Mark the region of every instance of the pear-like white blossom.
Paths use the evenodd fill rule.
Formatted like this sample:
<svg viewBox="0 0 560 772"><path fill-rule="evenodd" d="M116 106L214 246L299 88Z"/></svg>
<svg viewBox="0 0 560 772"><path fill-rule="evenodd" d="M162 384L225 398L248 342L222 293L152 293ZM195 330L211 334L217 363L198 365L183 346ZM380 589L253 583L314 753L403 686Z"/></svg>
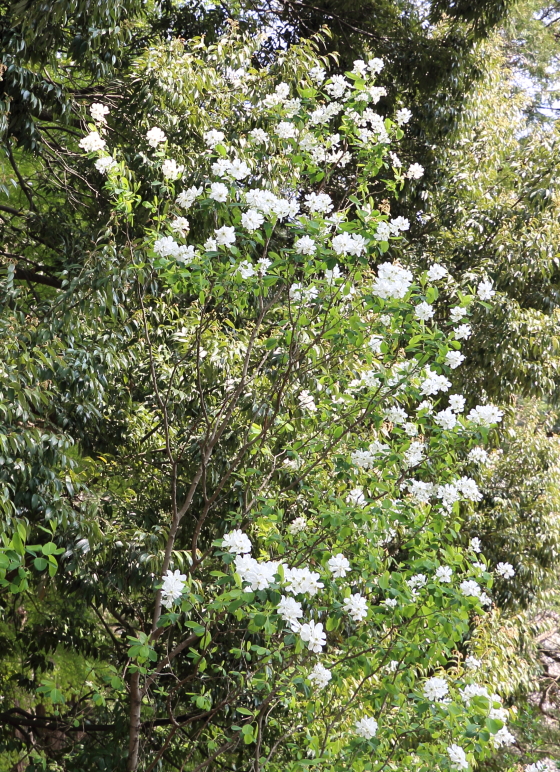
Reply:
<svg viewBox="0 0 560 772"><path fill-rule="evenodd" d="M350 564L347 558L340 553L332 556L328 561L327 565L334 578L344 578L350 569Z"/></svg>
<svg viewBox="0 0 560 772"><path fill-rule="evenodd" d="M496 567L496 574L504 578L505 579L509 579L515 577L515 570L511 564L506 562L499 562Z"/></svg>
<svg viewBox="0 0 560 772"><path fill-rule="evenodd" d="M146 139L148 143L151 147L156 148L160 144L164 143L167 138L165 134L161 129L157 127L153 127L148 131L146 135Z"/></svg>
<svg viewBox="0 0 560 772"><path fill-rule="evenodd" d="M457 770L468 769L469 767L465 752L461 747L455 744L451 744L447 749L447 752L449 756L452 768Z"/></svg>
<svg viewBox="0 0 560 772"><path fill-rule="evenodd" d="M79 145L86 153L93 152L97 152L105 149L106 143L104 139L100 135L98 131L92 131L80 140Z"/></svg>
<svg viewBox="0 0 560 772"><path fill-rule="evenodd" d="M95 123L106 124L106 120L105 116L110 112L109 107L100 103L93 103L90 107L90 111L92 118Z"/></svg>
<svg viewBox="0 0 560 772"><path fill-rule="evenodd" d="M361 737L368 740L373 738L377 734L378 725L377 721L373 718L369 717L364 717L356 722L355 727L356 734Z"/></svg>
<svg viewBox="0 0 560 772"><path fill-rule="evenodd" d="M311 672L308 677L317 689L324 689L330 681L332 677L331 671L324 667L321 663L317 663Z"/></svg>
<svg viewBox="0 0 560 772"><path fill-rule="evenodd" d="M444 699L448 693L449 689L447 681L443 678L436 676L428 679L425 683L423 689L424 696L431 701L438 702Z"/></svg>
<svg viewBox="0 0 560 772"><path fill-rule="evenodd" d="M250 553L252 549L252 545L250 539L244 532L239 529L234 529L234 530L225 534L222 541L222 547L231 553L240 554Z"/></svg>
<svg viewBox="0 0 560 772"><path fill-rule="evenodd" d="M167 608L172 608L174 602L180 598L184 590L187 577L178 570L173 571L167 569L167 571L163 578L163 584L161 589L163 605Z"/></svg>
<svg viewBox="0 0 560 772"><path fill-rule="evenodd" d="M300 628L299 633L301 640L308 643L308 649L315 653L321 653L326 643L326 635L323 629L322 623L316 623L313 621L308 622L310 623L302 624Z"/></svg>

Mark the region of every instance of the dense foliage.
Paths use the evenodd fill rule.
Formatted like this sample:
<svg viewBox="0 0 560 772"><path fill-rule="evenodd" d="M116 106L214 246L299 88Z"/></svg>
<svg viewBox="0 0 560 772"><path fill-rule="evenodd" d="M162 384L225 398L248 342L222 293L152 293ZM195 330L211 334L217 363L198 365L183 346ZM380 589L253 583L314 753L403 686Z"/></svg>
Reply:
<svg viewBox="0 0 560 772"><path fill-rule="evenodd" d="M364 770L509 769L538 760L554 743L534 718L541 708L555 721L555 685L539 672L543 636L552 636L556 617L558 458L556 412L530 395L554 401L558 391L556 130L553 123L556 7L535 2L418 3L372 1L348 4L21 3L0 8L2 173L0 179L1 337L0 439L1 573L1 770L326 768Z"/></svg>

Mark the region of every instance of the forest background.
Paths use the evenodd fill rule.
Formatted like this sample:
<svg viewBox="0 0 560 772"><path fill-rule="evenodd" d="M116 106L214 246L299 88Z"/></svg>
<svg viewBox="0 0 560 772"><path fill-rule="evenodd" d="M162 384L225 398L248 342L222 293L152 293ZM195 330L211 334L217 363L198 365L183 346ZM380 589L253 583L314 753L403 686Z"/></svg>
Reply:
<svg viewBox="0 0 560 772"><path fill-rule="evenodd" d="M175 143L182 144L180 116L190 111L203 89L199 83L186 97L171 70L146 65L151 54L202 36L210 47L232 32L259 41L250 65L262 69L313 35L331 73L350 72L356 59L382 58L380 112L389 115L406 105L412 113L398 153L425 171L377 202L379 212L412 220L403 238L391 245L391 258L416 272L431 263L443 264L463 285L487 275L497 290L492 305L472 312L472 336L463 343L464 363L451 377L470 407L489 400L506 411L503 423L490 433L490 461L480 472L481 499L460 514L463 534L480 539L483 553L493 564L505 561L515 565L515 577L495 584L491 614L473 635L516 718L509 724L517 742L480 761L480 770L512 770L543 759L560 760L560 460L558 398L560 391L560 196L558 115L560 100L560 3L490 0L411 2L404 0L327 0L267 2L103 2L0 2L0 280L1 284L0 493L3 538L0 637L0 770L126 769L121 730L108 737L84 732L84 716L99 715L98 725L118 725L131 687L114 666L110 647L123 648L123 661L147 641L130 622L137 612L124 596L140 590L143 564L152 578L157 526L147 517L128 532L120 514L166 509L164 449L169 440L149 409L159 398L150 385L150 364L134 344L142 335L140 317L131 311L128 277L116 269L127 242L111 241L118 217L100 173L79 149L95 102L110 107L109 127L133 167L140 128L145 135L158 111L177 115ZM159 346L167 333L177 335L175 311L164 303L149 308L149 326ZM169 747L155 734L148 755L164 769L181 769L181 746ZM227 747L215 768L249 768ZM120 210L138 189L121 184ZM209 748L186 769L209 767ZM187 558L178 552L172 567L183 570ZM166 371L174 366L162 354L156 365ZM188 387L181 386L177 398L187 400ZM106 696L107 677L117 696ZM209 710L202 693L196 707Z"/></svg>

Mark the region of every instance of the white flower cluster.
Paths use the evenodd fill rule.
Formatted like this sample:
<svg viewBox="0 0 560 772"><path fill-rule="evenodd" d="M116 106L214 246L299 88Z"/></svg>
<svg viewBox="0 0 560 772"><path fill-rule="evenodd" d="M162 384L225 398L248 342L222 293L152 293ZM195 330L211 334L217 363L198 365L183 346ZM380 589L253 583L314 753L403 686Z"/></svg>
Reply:
<svg viewBox="0 0 560 772"><path fill-rule="evenodd" d="M475 424L485 427L487 427L500 422L505 412L492 405L479 405L471 410L467 416L467 419Z"/></svg>
<svg viewBox="0 0 560 772"><path fill-rule="evenodd" d="M171 609L173 605L181 596L184 590L186 579L186 575L181 574L179 570L172 571L168 569L163 579L163 584L161 589L162 597L162 603L166 608Z"/></svg>
<svg viewBox="0 0 560 772"><path fill-rule="evenodd" d="M332 677L331 671L327 669L321 664L317 663L311 672L308 677L310 681L314 684L317 689L323 689L327 686L330 681Z"/></svg>
<svg viewBox="0 0 560 772"><path fill-rule="evenodd" d="M372 289L373 294L381 298L386 299L393 298L400 299L404 298L408 291L413 280L413 275L409 270L402 267L397 264L383 263L378 268L378 275L374 282Z"/></svg>
<svg viewBox="0 0 560 772"><path fill-rule="evenodd" d="M433 371L428 367L426 371L426 376L420 387L420 390L423 395L428 396L434 395L441 391L444 392L448 391L452 384L444 375L441 375Z"/></svg>
<svg viewBox="0 0 560 772"><path fill-rule="evenodd" d="M179 245L171 236L165 236L155 240L153 248L154 252L162 257L172 257L180 262L187 263L191 262L195 256L195 250L194 246Z"/></svg>
<svg viewBox="0 0 560 772"><path fill-rule="evenodd" d="M423 690L425 698L431 701L438 702L442 701L447 696L449 689L447 681L443 678L439 677L433 677L426 680Z"/></svg>
<svg viewBox="0 0 560 772"><path fill-rule="evenodd" d="M373 738L377 734L378 725L374 718L368 717L364 717L356 722L355 727L356 734L361 737L368 740Z"/></svg>
<svg viewBox="0 0 560 772"><path fill-rule="evenodd" d="M459 745L453 744L447 748L447 750L452 768L457 770L468 769L469 767L465 751Z"/></svg>
<svg viewBox="0 0 560 772"><path fill-rule="evenodd" d="M106 142L100 135L98 131L91 132L80 140L79 145L86 153L102 151L106 146Z"/></svg>
<svg viewBox="0 0 560 772"><path fill-rule="evenodd" d="M246 204L255 210L267 216L273 214L280 219L288 217L294 217L298 214L299 208L299 204L294 200L289 200L278 196L271 191L263 189L256 188L246 191L245 196Z"/></svg>

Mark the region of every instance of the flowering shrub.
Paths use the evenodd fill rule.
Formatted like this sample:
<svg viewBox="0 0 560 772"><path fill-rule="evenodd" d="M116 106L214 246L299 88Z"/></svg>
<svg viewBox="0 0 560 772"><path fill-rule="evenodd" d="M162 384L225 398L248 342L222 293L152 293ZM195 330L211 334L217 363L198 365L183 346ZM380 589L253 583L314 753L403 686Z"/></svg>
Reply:
<svg viewBox="0 0 560 772"><path fill-rule="evenodd" d="M149 513L158 546L124 591L135 597L127 614L128 656L116 655L101 699L128 706L128 768L152 770L171 752L199 771L217 760L250 759L255 768L300 770L315 764L329 769L402 770L465 769L511 739L500 697L478 682L466 641L490 605L493 569L461 535L462 512L482 496L476 481L463 472L503 412L491 405L479 405L464 416L465 398L453 393L452 372L462 364L459 341L468 337L467 318L477 294L457 295L454 308L436 324L434 306L445 270L436 264L416 276L388 255L409 227L408 220L384 214L375 202L423 173L417 163L406 167L393 150L411 113L404 107L393 120L374 111L383 91L374 82L382 61L356 62L353 72L330 78L308 44L294 49L265 71L249 68L250 46L232 37L209 49L197 43L191 51L153 52L143 66L161 80L180 73L201 104L190 117L191 153L172 141L179 108L165 105L139 137L140 161L134 167L111 133L111 115L96 103L90 134L80 142L113 200L122 274L133 288L134 318L150 390L140 407L150 415L147 454L159 453L162 482L168 489L168 510ZM92 542L89 557L98 571L112 553ZM478 297L487 302L494 292L487 281L478 287ZM502 563L494 569L506 580L515 568ZM148 538L139 529L129 537L132 546Z"/></svg>

